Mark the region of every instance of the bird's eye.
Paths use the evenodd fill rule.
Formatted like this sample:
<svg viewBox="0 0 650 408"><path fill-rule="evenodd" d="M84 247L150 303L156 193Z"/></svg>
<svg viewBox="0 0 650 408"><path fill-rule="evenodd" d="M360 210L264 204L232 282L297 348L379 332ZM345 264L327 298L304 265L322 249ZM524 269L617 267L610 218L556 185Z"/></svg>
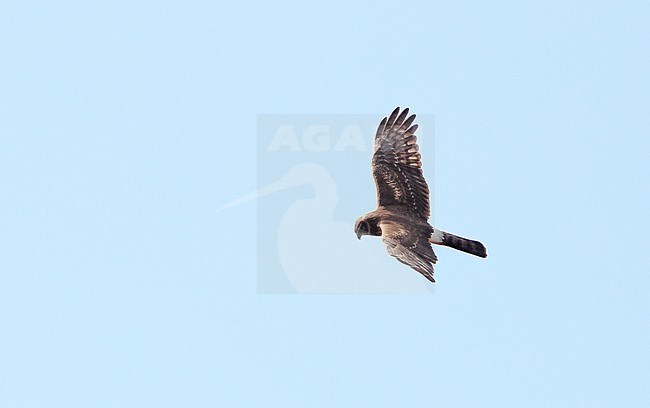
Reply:
<svg viewBox="0 0 650 408"><path fill-rule="evenodd" d="M368 231L368 226L366 222L362 222L364 223L361 223L360 227L362 231Z"/></svg>

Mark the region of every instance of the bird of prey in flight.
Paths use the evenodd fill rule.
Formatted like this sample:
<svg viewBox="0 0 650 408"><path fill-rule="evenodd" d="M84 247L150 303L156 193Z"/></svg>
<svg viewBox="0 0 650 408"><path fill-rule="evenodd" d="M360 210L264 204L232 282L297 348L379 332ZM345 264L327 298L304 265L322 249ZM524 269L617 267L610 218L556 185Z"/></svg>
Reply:
<svg viewBox="0 0 650 408"><path fill-rule="evenodd" d="M366 214L356 220L354 229L359 239L364 235L380 236L389 254L420 273L435 284L433 264L438 260L430 244L443 245L481 257L487 257L486 249L482 243L454 235L435 228L428 223L430 212L429 189L423 175L421 157L415 134L418 125L413 123L416 115L408 116L409 108L400 111L399 106L379 124L374 143L374 152L371 163L373 176L376 184L378 206L376 210Z"/></svg>

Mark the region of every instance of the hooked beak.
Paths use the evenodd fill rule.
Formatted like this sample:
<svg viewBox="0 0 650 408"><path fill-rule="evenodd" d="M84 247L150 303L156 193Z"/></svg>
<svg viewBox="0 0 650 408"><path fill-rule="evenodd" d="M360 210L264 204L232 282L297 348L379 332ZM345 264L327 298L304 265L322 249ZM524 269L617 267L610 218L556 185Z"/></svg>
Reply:
<svg viewBox="0 0 650 408"><path fill-rule="evenodd" d="M358 239L360 240L362 235L360 232L357 232L356 234Z"/></svg>

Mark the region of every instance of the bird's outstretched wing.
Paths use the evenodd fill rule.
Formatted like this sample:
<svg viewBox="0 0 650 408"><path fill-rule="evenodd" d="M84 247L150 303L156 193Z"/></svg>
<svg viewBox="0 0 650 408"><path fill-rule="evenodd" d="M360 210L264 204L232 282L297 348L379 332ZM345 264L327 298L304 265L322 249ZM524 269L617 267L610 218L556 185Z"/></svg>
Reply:
<svg viewBox="0 0 650 408"><path fill-rule="evenodd" d="M389 117L382 120L378 128L375 139L372 161L373 176L376 184L378 205L386 207L393 206L401 206L409 212L426 221L430 216L429 200L429 190L423 175L418 143L415 134L418 125L413 123L415 119L415 114L407 118L409 108L404 109L401 113L398 106Z"/></svg>
<svg viewBox="0 0 650 408"><path fill-rule="evenodd" d="M382 232L381 238L389 254L410 267L419 272L431 282L435 283L433 264L437 263L437 258L428 240L431 233L431 229L423 226L415 226L411 225L407 226L391 222L381 222L380 225Z"/></svg>

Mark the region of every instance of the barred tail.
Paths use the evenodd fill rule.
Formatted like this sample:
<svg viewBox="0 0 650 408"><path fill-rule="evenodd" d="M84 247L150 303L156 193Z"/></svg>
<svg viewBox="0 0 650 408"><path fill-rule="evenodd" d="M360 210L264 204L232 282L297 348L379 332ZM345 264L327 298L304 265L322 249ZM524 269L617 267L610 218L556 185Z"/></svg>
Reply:
<svg viewBox="0 0 650 408"><path fill-rule="evenodd" d="M437 229L431 237L430 242L441 245L443 245L483 258L487 257L487 252L485 247L481 242L460 237Z"/></svg>

